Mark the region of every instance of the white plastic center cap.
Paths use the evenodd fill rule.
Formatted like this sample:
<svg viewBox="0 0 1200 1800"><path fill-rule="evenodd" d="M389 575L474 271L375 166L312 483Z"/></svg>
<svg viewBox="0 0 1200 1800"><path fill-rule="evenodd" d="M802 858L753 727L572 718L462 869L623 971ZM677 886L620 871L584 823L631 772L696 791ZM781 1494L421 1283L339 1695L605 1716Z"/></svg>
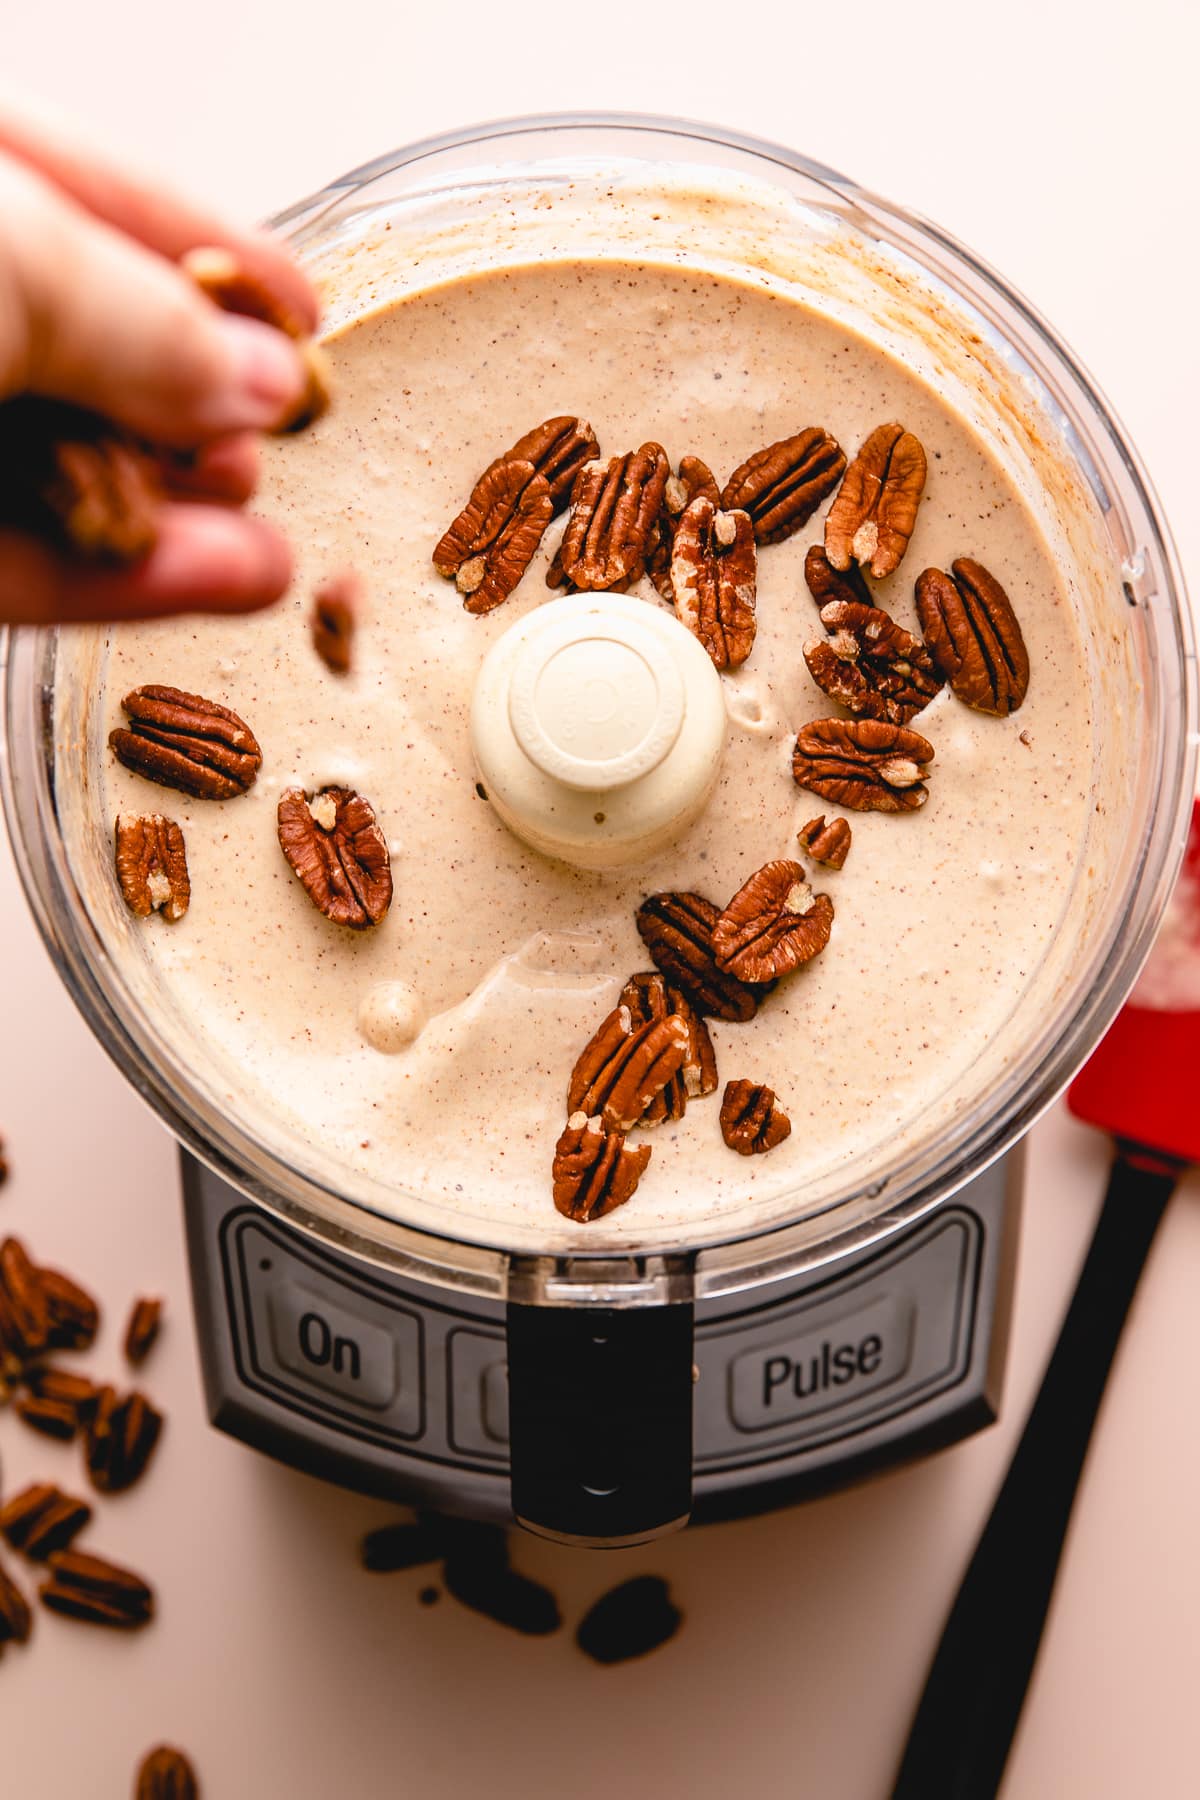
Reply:
<svg viewBox="0 0 1200 1800"><path fill-rule="evenodd" d="M528 758L548 775L572 788L606 791L633 782L657 767L669 754L681 732L686 706L685 686L676 663L660 637L623 611L601 610L580 599L569 616L532 635L522 647L512 672L508 713L515 738Z"/></svg>

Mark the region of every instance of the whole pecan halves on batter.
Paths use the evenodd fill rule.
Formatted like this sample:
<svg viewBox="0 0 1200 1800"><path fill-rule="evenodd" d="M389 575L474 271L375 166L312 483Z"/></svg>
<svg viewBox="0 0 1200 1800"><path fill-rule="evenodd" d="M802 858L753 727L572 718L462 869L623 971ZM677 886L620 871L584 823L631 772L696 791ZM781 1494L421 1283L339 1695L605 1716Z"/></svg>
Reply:
<svg viewBox="0 0 1200 1800"><path fill-rule="evenodd" d="M1002 586L980 563L966 557L953 561L951 577L936 568L923 571L916 584L918 614L928 647L956 696L971 708L1002 717L1020 707L1029 686L1030 664L1019 621Z"/></svg>
<svg viewBox="0 0 1200 1800"><path fill-rule="evenodd" d="M339 786L322 789L311 801L299 787L286 790L278 805L278 836L283 853L316 908L334 923L358 930L379 924L388 911L393 893L388 847L371 805L360 795Z"/></svg>
<svg viewBox="0 0 1200 1800"><path fill-rule="evenodd" d="M123 814L117 817L115 832L115 862L122 895L134 916L145 918L158 909L167 922L174 923L184 916L190 900L190 884L184 837L177 822L160 814L141 815Z"/></svg>
<svg viewBox="0 0 1200 1800"><path fill-rule="evenodd" d="M448 579L454 579L467 611L477 615L487 614L510 596L530 563L553 512L550 484L528 459L501 459L492 463L477 482L465 507L448 529L434 551L433 561L439 573Z"/></svg>
<svg viewBox="0 0 1200 1800"><path fill-rule="evenodd" d="M554 1204L559 1212L580 1223L603 1217L625 1203L632 1195L650 1159L651 1147L647 1144L628 1148L624 1134L606 1131L600 1119L578 1111L570 1116L556 1144L552 1173Z"/></svg>
<svg viewBox="0 0 1200 1800"><path fill-rule="evenodd" d="M762 990L745 983L718 966L711 938L721 910L705 897L685 892L662 892L648 897L637 911L636 926L657 968L686 995L698 1012L742 1023L754 1016Z"/></svg>
<svg viewBox="0 0 1200 1800"><path fill-rule="evenodd" d="M764 545L782 542L801 527L837 484L846 468L846 458L836 440L821 427L809 427L754 454L736 469L727 482L720 501L727 510L742 509L750 513L757 542Z"/></svg>
<svg viewBox="0 0 1200 1800"><path fill-rule="evenodd" d="M586 464L575 481L567 526L555 562L563 581L573 589L590 591L611 590L630 583L643 573L652 533L659 519L669 472L667 456L659 443L648 442L632 453Z"/></svg>
<svg viewBox="0 0 1200 1800"><path fill-rule="evenodd" d="M525 434L508 450L502 461L528 461L547 482L555 515L568 504L576 478L584 465L599 455L599 444L590 423L575 416L563 415L548 419Z"/></svg>
<svg viewBox="0 0 1200 1800"><path fill-rule="evenodd" d="M568 1088L568 1112L600 1117L606 1132L628 1131L640 1122L651 1103L680 1071L689 1046L690 1035L686 1019L672 1014L636 1022L629 1006L620 1003L606 1018L578 1060Z"/></svg>
<svg viewBox="0 0 1200 1800"><path fill-rule="evenodd" d="M825 520L824 545L832 568L844 572L855 562L867 568L874 579L882 579L898 567L911 537L926 476L926 456L918 439L896 422L875 428L848 467L840 490Z"/></svg>
<svg viewBox="0 0 1200 1800"><path fill-rule="evenodd" d="M813 861L838 871L844 867L852 842L852 831L848 821L835 817L827 822L824 814L807 821L798 833L798 841Z"/></svg>
<svg viewBox="0 0 1200 1800"><path fill-rule="evenodd" d="M938 694L944 681L928 649L881 609L835 599L821 608L821 620L830 636L810 641L803 646L804 659L815 682L828 695L855 714L904 725Z"/></svg>
<svg viewBox="0 0 1200 1800"><path fill-rule="evenodd" d="M834 910L828 894L813 895L801 864L781 859L769 862L751 876L729 903L713 928L713 947L719 967L748 982L761 983L779 978L814 958L829 942Z"/></svg>
<svg viewBox="0 0 1200 1800"><path fill-rule="evenodd" d="M797 785L849 810L897 812L918 810L929 796L923 780L934 754L933 746L916 731L882 721L866 719L845 720L828 718L801 727L793 753L793 776Z"/></svg>
<svg viewBox="0 0 1200 1800"><path fill-rule="evenodd" d="M261 764L261 750L251 730L233 710L172 686L144 685L127 694L121 704L131 724L110 731L109 744L123 765L153 781L203 799L228 799L244 793L254 784Z"/></svg>
<svg viewBox="0 0 1200 1800"><path fill-rule="evenodd" d="M788 1137L791 1131L791 1121L779 1105L772 1088L742 1079L727 1083L722 1100L720 1118L722 1135L727 1146L742 1155L763 1154Z"/></svg>
<svg viewBox="0 0 1200 1800"><path fill-rule="evenodd" d="M683 1117L689 1099L701 1098L715 1091L718 1080L715 1052L705 1023L682 992L658 972L646 971L631 976L621 991L620 1004L628 1008L634 1022L640 1024L673 1016L681 1017L687 1029L687 1045L680 1069L652 1100L643 1113L640 1124L650 1125Z"/></svg>
<svg viewBox="0 0 1200 1800"><path fill-rule="evenodd" d="M689 504L677 525L671 563L671 577L676 615L704 647L717 670L740 667L751 653L756 632L756 551L753 525L746 511L721 511L703 494Z"/></svg>
<svg viewBox="0 0 1200 1800"><path fill-rule="evenodd" d="M834 601L869 606L875 605L870 589L857 564L853 563L844 571L835 570L830 562L823 545L813 545L807 550L804 566L805 581L819 609Z"/></svg>
<svg viewBox="0 0 1200 1800"><path fill-rule="evenodd" d="M665 485L663 502L657 523L652 529L646 557L646 571L662 599L673 606L675 597L671 576L671 563L676 533L680 519L692 501L700 496L706 497L716 506L720 506L720 493L710 468L698 457L686 456L681 459L676 472L669 475Z"/></svg>

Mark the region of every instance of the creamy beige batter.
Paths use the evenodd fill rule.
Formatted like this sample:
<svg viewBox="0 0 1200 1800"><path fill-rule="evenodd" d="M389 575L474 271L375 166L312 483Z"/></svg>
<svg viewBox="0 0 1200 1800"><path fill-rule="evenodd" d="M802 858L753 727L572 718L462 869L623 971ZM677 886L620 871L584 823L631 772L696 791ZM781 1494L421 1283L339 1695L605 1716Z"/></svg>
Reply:
<svg viewBox="0 0 1200 1800"><path fill-rule="evenodd" d="M274 1116L293 1140L333 1153L351 1189L361 1173L390 1187L397 1217L420 1216L454 1234L502 1237L519 1222L578 1240L711 1237L769 1212L805 1212L853 1164L870 1172L894 1145L981 1100L971 1067L1000 1038L1064 917L1091 808L1093 697L1078 609L1022 496L963 421L896 360L796 301L716 276L631 264L577 263L511 269L430 289L343 327L328 345L337 383L336 409L308 436L271 446L261 507L290 533L300 562L290 599L266 616L131 627L112 637L105 723L119 723L119 696L138 683L171 683L235 707L262 743L263 770L248 796L216 805L157 788L105 760L102 810L165 809L183 824L191 867L192 907L176 927L151 919L138 940L202 1051L226 1070L225 1103L237 1117ZM431 550L486 463L533 424L557 412L590 419L606 456L657 438L673 460L696 453L723 479L749 453L810 423L826 426L851 455L874 425L898 418L924 442L930 473L915 533L901 569L877 588L879 602L914 630L913 582L921 569L970 554L1002 580L1024 628L1033 670L1027 702L1007 721L971 713L946 689L912 724L936 745L927 807L913 815L850 814L855 842L843 872L813 871L837 909L830 946L743 1025L712 1023L721 1078L769 1082L793 1121L792 1137L764 1158L742 1159L721 1144L715 1096L653 1134L654 1157L633 1201L601 1226L568 1226L552 1212L549 1168L572 1063L632 971L649 966L632 918L646 892L684 887L723 902L766 859L795 855L798 826L828 807L792 784L789 758L798 725L837 711L808 677L800 647L820 626L800 571L825 511L788 542L760 552L757 643L747 665L724 682L731 727L719 784L703 818L652 866L599 875L544 860L512 836L477 792L467 737L471 684L486 650L517 616L548 598L543 573L562 526L556 521L516 595L488 618L472 618L431 565ZM334 927L314 910L278 850L274 814L285 787L356 786L374 805L391 846L396 899L384 924L361 935ZM361 572L367 593L351 676L333 677L313 653L306 621L315 582L348 563Z"/></svg>

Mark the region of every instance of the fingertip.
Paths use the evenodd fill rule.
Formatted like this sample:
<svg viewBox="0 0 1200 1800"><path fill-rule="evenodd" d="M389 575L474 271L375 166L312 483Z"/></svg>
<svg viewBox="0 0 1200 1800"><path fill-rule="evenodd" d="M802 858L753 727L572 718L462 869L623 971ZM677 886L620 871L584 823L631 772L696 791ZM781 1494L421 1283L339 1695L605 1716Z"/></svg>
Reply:
<svg viewBox="0 0 1200 1800"><path fill-rule="evenodd" d="M258 439L253 434L243 433L209 443L190 453L166 454L163 458L163 477L168 490L174 496L242 506L253 494L258 484L260 458Z"/></svg>

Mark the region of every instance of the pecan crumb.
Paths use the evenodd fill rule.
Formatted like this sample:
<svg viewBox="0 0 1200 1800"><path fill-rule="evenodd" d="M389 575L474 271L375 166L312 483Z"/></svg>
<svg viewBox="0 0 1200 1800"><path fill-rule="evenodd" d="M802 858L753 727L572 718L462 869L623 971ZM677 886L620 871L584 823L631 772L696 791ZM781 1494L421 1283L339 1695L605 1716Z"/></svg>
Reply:
<svg viewBox="0 0 1200 1800"><path fill-rule="evenodd" d="M727 1146L745 1156L765 1153L787 1138L791 1131L791 1121L778 1104L774 1090L740 1079L729 1082L725 1088L720 1114L722 1135Z"/></svg>
<svg viewBox="0 0 1200 1800"><path fill-rule="evenodd" d="M813 860L838 871L844 866L851 845L852 833L849 823L841 818L832 818L827 825L825 816L821 815L807 822L798 833L798 841Z"/></svg>

